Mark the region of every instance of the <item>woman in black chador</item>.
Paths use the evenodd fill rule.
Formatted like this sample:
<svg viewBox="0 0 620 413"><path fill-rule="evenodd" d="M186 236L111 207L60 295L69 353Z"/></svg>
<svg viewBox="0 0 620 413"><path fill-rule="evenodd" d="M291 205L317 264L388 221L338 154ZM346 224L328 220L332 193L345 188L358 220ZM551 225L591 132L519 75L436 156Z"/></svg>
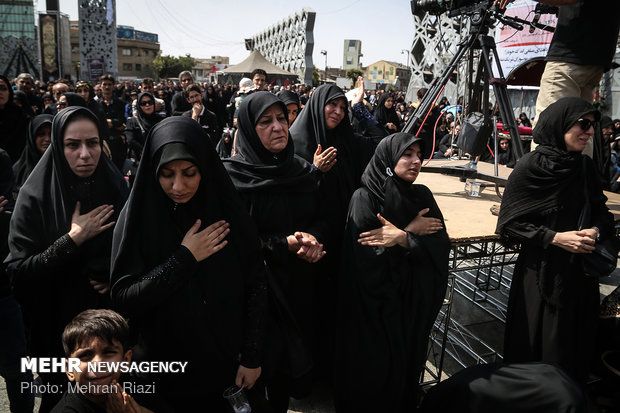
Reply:
<svg viewBox="0 0 620 413"><path fill-rule="evenodd" d="M9 155L12 162L16 162L25 147L28 131L28 124L30 117L27 113L14 102L14 92L8 79L4 76L0 74L0 148L5 150Z"/></svg>
<svg viewBox="0 0 620 413"><path fill-rule="evenodd" d="M534 141L539 145L536 150L525 155L517 164L508 181L500 209L497 232L512 242L520 242L522 246L515 268L510 293L505 334L504 359L508 363L535 361L557 364L578 383L585 384L595 339L599 302L598 279L584 275L581 264L581 255L593 251L596 240L613 236L613 217L605 205L606 199L599 185L591 159L581 154L588 140L594 133L593 126L600 116L593 106L581 98L562 98L543 111L533 132ZM578 225L585 201L583 180L587 181L591 212L586 229L578 231Z"/></svg>
<svg viewBox="0 0 620 413"><path fill-rule="evenodd" d="M139 343L134 353L139 359L161 361L188 361L186 372L182 374L160 374L153 377L159 394L178 412L194 411L198 407L204 411L228 411L221 392L233 384L251 388L261 372L263 316L266 304L266 289L264 279L264 266L254 225L242 204L221 162L199 124L190 118L178 116L163 120L153 127L149 133L131 194L115 229L112 255L111 292L114 306L130 320L130 326L139 334Z"/></svg>
<svg viewBox="0 0 620 413"><path fill-rule="evenodd" d="M388 93L383 93L380 98L374 111L374 116L382 127L385 128L388 133L394 133L399 131L401 122L395 108L394 97Z"/></svg>
<svg viewBox="0 0 620 413"><path fill-rule="evenodd" d="M143 92L138 95L137 102L137 115L128 119L124 133L126 137L128 147L130 152L129 157L133 158L139 161L141 158L146 136L150 129L162 119L160 115L155 112L155 98L151 93Z"/></svg>
<svg viewBox="0 0 620 413"><path fill-rule="evenodd" d="M258 229L264 255L272 276L270 280L272 308L266 344L265 377L270 400L276 412L286 412L290 395L300 396L309 390L304 385L310 382L303 377L309 372L310 362L306 350L312 347L313 340L322 340L314 332L315 289L318 269L313 264L322 258L324 253L320 241L325 230L318 214L319 201L317 183L310 164L294 154L293 142L289 139L286 104L269 92L256 92L245 99L239 108L238 131L236 141L237 155L224 161L225 165Z"/></svg>
<svg viewBox="0 0 620 413"><path fill-rule="evenodd" d="M444 228L443 217L429 189L423 185L413 185L421 169L423 140L410 134L398 133L386 137L379 145L362 178L362 187L355 192L349 206L338 291L338 322L335 358L335 403L338 412L402 412L415 410L415 391L425 359L429 333L445 296L448 272L449 239Z"/></svg>
<svg viewBox="0 0 620 413"><path fill-rule="evenodd" d="M20 191L10 224L9 241L10 252L6 261L16 294L21 301L27 325L30 330L29 355L36 357L63 357L61 334L66 324L76 315L85 309L110 305L103 294L107 292L112 234L111 228L127 197L128 190L123 178L107 157L103 156L97 118L89 109L80 107L71 107L62 110L53 118L51 144ZM41 412L51 409L61 394L44 393ZM65 374L42 376L53 383L57 380L66 383Z"/></svg>
<svg viewBox="0 0 620 413"><path fill-rule="evenodd" d="M29 133L25 147L19 159L13 165L13 170L15 177L16 189L19 190L26 180L36 165L51 142L51 128L53 115L43 114L34 117L31 121L29 127Z"/></svg>

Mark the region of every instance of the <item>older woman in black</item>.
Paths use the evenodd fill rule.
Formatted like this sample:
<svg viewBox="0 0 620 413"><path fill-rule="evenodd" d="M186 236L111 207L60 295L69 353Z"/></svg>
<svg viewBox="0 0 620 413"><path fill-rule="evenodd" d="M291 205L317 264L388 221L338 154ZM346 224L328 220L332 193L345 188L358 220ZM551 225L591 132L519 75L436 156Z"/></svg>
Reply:
<svg viewBox="0 0 620 413"><path fill-rule="evenodd" d="M317 269L313 264L325 254L320 243L326 224L319 219L318 208L319 203L317 183L310 164L294 154L293 142L288 137L287 106L270 92L256 92L244 99L239 110L237 141L237 155L225 161L225 165L232 179L257 226L267 264L272 275L270 282L273 305L278 309L271 312L274 318L267 333L265 373L269 397L275 411L287 412L289 395L307 391L300 386L301 378L309 371L310 363L304 347L311 348L314 340L322 340L315 333L315 296ZM303 344L299 346L299 338Z"/></svg>
<svg viewBox="0 0 620 413"><path fill-rule="evenodd" d="M415 410L415 391L425 359L429 333L443 300L447 286L449 242L442 215L429 189L423 185L412 185L420 173L424 141L410 134L398 133L387 137L378 146L362 177L362 187L355 192L349 206L338 292L338 324L335 358L335 399L337 412L402 412Z"/></svg>
<svg viewBox="0 0 620 413"><path fill-rule="evenodd" d="M147 138L142 159L129 200L122 212L114 232L111 281L113 305L130 320L130 325L139 336L138 357L147 360L188 360L187 371L183 374L163 374L153 377L157 384L157 391L179 412L193 411L198 406L206 411L228 411L221 393L232 384L251 388L261 372L262 356L262 322L266 299L263 262L254 226L237 195L229 177L199 124L190 118L180 116L165 119L153 127Z"/></svg>
<svg viewBox="0 0 620 413"><path fill-rule="evenodd" d="M542 112L533 134L538 149L525 155L517 164L508 181L500 210L497 232L512 242L521 242L521 249L512 280L506 325L504 353L506 362L540 361L557 364L578 383L585 384L595 339L599 302L598 279L585 275L581 265L581 255L591 253L597 240L614 236L613 216L605 205L606 199L598 183L592 161L581 153L590 137L594 134L594 126L600 115L591 104L579 98L562 98ZM584 185L587 181L591 212L587 226L580 231L578 225L585 202Z"/></svg>
<svg viewBox="0 0 620 413"><path fill-rule="evenodd" d="M71 107L60 111L55 117L52 126L52 143L20 191L10 224L8 268L17 296L21 301L27 325L30 329L29 355L44 357L63 357L61 335L65 325L77 314L85 309L109 305L104 296L96 292L106 293L109 276L109 261L112 239L111 228L127 197L128 190L124 180L102 151L97 118L90 110L80 107ZM43 398L41 411L48 411L55 403L54 394L46 393ZM66 382L66 377L61 373L57 379ZM48 377L53 382L55 377Z"/></svg>

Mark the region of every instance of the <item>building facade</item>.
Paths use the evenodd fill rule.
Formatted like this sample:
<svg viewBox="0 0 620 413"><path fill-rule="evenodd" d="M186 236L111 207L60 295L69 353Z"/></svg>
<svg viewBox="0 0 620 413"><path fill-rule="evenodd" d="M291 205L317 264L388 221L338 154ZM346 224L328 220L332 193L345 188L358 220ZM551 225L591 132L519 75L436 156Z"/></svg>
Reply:
<svg viewBox="0 0 620 413"><path fill-rule="evenodd" d="M18 74L24 72L30 73L38 79L40 76L40 69L35 21L34 5L32 0L0 0L0 72L9 77L14 77Z"/></svg>
<svg viewBox="0 0 620 413"><path fill-rule="evenodd" d="M368 80L376 84L380 88L391 86L395 89L400 90L406 90L409 84L411 73L409 68L398 63L382 60L371 64L364 69L364 77Z"/></svg>
<svg viewBox="0 0 620 413"><path fill-rule="evenodd" d="M360 59L363 55L361 52L361 40L350 40L344 39L343 58L343 69L347 71L353 69L361 69L361 64Z"/></svg>
<svg viewBox="0 0 620 413"><path fill-rule="evenodd" d="M215 71L221 70L229 66L229 57L225 56L212 56L209 58L195 58L195 65L192 69L192 73L196 81L201 82L206 81L211 82L215 82Z"/></svg>
<svg viewBox="0 0 620 413"><path fill-rule="evenodd" d="M153 67L153 60L160 54L160 47L157 34L139 31L130 26L122 26L118 25L116 30L117 56L117 76L119 80L130 80L141 79L147 77L156 77L156 73ZM80 52L79 41L79 26L77 21L71 21L71 35L72 59L74 66L74 73L79 73Z"/></svg>

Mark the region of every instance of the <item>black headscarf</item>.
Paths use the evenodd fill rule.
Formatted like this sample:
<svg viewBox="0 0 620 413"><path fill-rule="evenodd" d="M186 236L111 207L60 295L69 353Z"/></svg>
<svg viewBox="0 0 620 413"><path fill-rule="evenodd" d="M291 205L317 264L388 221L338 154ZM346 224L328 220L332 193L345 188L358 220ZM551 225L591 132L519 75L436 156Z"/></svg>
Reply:
<svg viewBox="0 0 620 413"><path fill-rule="evenodd" d="M13 169L15 176L17 189L22 186L42 156L36 146L36 133L41 127L47 124L52 124L53 116L48 114L43 114L35 117L31 120L29 130L26 146L17 162L13 163Z"/></svg>
<svg viewBox="0 0 620 413"><path fill-rule="evenodd" d="M231 155L233 143L233 139L230 132L227 131L222 133L222 137L218 142L216 147L216 151L221 159L225 159L230 157ZM224 141L227 136L229 138L228 142Z"/></svg>
<svg viewBox="0 0 620 413"><path fill-rule="evenodd" d="M311 173L312 169L310 164L295 154L293 142L289 137L286 147L279 154L273 154L264 147L255 129L256 124L263 113L273 105L279 105L288 120L287 110L284 103L270 92L263 91L253 93L244 99L239 109L238 124L239 129L237 133L236 142L237 155L225 160L225 165L237 189L241 191L254 190L277 187L302 191L314 190L316 182Z"/></svg>
<svg viewBox="0 0 620 413"><path fill-rule="evenodd" d="M388 93L383 93L380 97L374 112L374 116L382 127L388 123L392 123L398 128L400 128L400 120L396 112L395 107L396 103L393 103L392 107L389 109L385 107L385 103L389 97L393 97Z"/></svg>
<svg viewBox="0 0 620 413"><path fill-rule="evenodd" d="M5 82L9 92L8 100L4 108L0 110L0 148L4 149L9 155L13 162L17 161L23 150L26 141L28 121L29 117L25 111L14 103L14 92L7 77L0 75L0 79Z"/></svg>
<svg viewBox="0 0 620 413"><path fill-rule="evenodd" d="M155 124L162 120L161 116L156 113L155 108L155 98L151 93L147 92L143 92L138 95L136 104L137 108L137 115L136 117L139 125L144 135L148 133ZM140 105L141 99L146 96L150 98L152 102L153 106L153 112L150 116L145 113Z"/></svg>
<svg viewBox="0 0 620 413"><path fill-rule="evenodd" d="M525 155L517 164L510 176L503 197L496 232L501 234L506 224L518 218L532 213L545 214L557 211L562 201L561 194L570 186L574 186L577 195L582 195L583 179L587 179L591 196L601 196L602 192L597 179L588 179L594 171L592 161L587 157L588 171L583 170L583 155L579 152L568 152L564 138L565 133L582 117L587 114L594 114L596 120L600 119L600 114L590 103L580 98L569 97L558 100L543 111L533 132L533 139L539 146L533 151Z"/></svg>
<svg viewBox="0 0 620 413"><path fill-rule="evenodd" d="M68 105L68 107L74 106L87 107L87 103L79 94L71 92L67 92L63 94L66 98Z"/></svg>
<svg viewBox="0 0 620 413"><path fill-rule="evenodd" d="M130 273L136 274L147 272L171 254L179 245L178 234L184 235L199 217L202 222L201 229L223 218L232 225L230 238L237 249L248 252L257 238L253 225L238 196L226 171L200 125L191 118L176 116L163 120L154 126L149 133L130 197L116 225L112 255L112 286ZM186 155L190 154L194 157L201 176L200 186L195 196L188 203L175 205L163 191L157 179L157 171L162 158L170 162L172 153L186 154L176 158L188 160ZM212 258L226 261L226 256L232 253L231 248L226 247ZM161 149L171 145L177 146L173 151ZM178 150L178 144L185 146L185 151Z"/></svg>
<svg viewBox="0 0 620 413"><path fill-rule="evenodd" d="M99 127L97 117L87 108L75 106L63 109L53 119L50 147L45 152L20 190L12 218L9 239L11 250L6 262L20 261L34 254L42 252L61 236L69 231L76 202L80 202L80 213L84 214L103 204L110 204L114 206L114 214L111 220L116 220L129 192L125 181L117 169L102 151L98 164L93 174L87 178L81 178L74 174L65 158L63 139L65 128L76 116L82 116L93 121ZM112 231L108 230L89 240L81 248L82 253L90 258L86 270L91 274L101 275L101 271L108 272Z"/></svg>
<svg viewBox="0 0 620 413"><path fill-rule="evenodd" d="M300 106L300 101L299 96L295 93L285 89L280 91L275 95L279 98L279 99L283 101L285 105L294 104L298 105L297 106L299 110Z"/></svg>
<svg viewBox="0 0 620 413"><path fill-rule="evenodd" d="M313 93L308 101L291 127L290 132L294 142L296 154L312 164L314 154L319 143L325 151L329 146L334 146L340 150L339 144L344 141L351 139L353 136L353 130L346 113L341 123L331 130L327 130L325 122L324 108L328 102L341 98L347 101L343 91L338 86L331 84L320 85ZM338 162L333 168L338 168L342 161L339 155Z"/></svg>

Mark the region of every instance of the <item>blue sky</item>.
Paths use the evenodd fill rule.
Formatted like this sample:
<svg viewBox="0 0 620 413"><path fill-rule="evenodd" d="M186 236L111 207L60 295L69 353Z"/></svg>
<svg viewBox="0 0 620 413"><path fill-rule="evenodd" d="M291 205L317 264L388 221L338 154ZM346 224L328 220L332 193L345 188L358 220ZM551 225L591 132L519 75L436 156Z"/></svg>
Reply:
<svg viewBox="0 0 620 413"><path fill-rule="evenodd" d="M413 32L413 18L410 11L409 1L403 0L316 0L307 2L294 0L265 0L261 1L237 0L200 1L196 0L116 0L117 24L134 26L137 30L158 33L162 53L177 56L189 53L194 57L208 58L213 55L229 56L232 64L238 63L249 55L244 46L243 39L258 33L275 23L305 7L310 7L317 13L314 30L315 44L313 58L315 65L323 69L325 62L320 50L327 50L328 67L342 67L343 39L362 39L362 62L364 66L382 59L404 63L407 56L400 51L410 48ZM60 9L74 20L78 18L78 0L60 0ZM39 0L38 8L41 12L45 10L45 0Z"/></svg>

